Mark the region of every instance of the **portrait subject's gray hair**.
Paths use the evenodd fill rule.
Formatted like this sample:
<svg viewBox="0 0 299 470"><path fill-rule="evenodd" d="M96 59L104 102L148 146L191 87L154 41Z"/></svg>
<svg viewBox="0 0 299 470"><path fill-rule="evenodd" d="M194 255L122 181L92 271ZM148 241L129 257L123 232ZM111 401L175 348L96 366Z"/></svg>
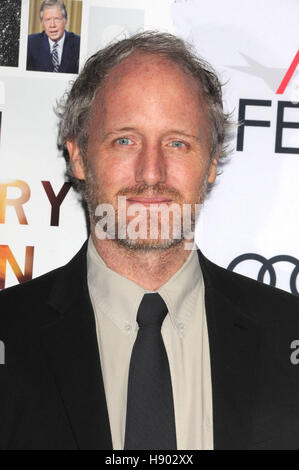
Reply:
<svg viewBox="0 0 299 470"><path fill-rule="evenodd" d="M44 0L41 5L40 8L40 21L44 20L43 19L43 13L44 9L48 8L55 7L59 8L62 12L63 17L67 20L67 11L64 2L61 0Z"/></svg>
<svg viewBox="0 0 299 470"><path fill-rule="evenodd" d="M88 142L88 131L90 112L96 93L107 77L111 69L136 51L158 55L174 62L186 73L195 78L198 82L207 102L209 109L211 128L211 160L222 148L220 159L225 158L228 152L227 144L229 131L231 125L229 114L224 113L222 99L222 86L213 68L193 51L192 46L181 39L171 34L151 31L146 31L116 42L100 50L88 59L84 67L69 92L65 94L57 106L56 113L60 119L58 141L58 148L62 150L68 166L68 176L75 183L66 146L67 141L77 141L84 162Z"/></svg>

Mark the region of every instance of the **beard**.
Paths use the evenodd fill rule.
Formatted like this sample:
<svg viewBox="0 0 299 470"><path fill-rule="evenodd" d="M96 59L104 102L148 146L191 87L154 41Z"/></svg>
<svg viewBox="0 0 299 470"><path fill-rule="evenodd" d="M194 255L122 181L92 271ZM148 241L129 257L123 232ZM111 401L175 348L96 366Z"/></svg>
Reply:
<svg viewBox="0 0 299 470"><path fill-rule="evenodd" d="M150 186L145 183L138 184L133 187L123 187L116 195L114 203L107 196L90 165L85 162L85 185L83 193L83 197L87 205L92 229L96 231L97 226L100 222L97 208L103 204L112 204L114 219L111 225L107 223L105 227L106 238L120 246L130 250L141 250L145 251L158 250L167 250L182 244L185 240L189 241L193 238L197 219L208 189L208 170L206 173L193 201L187 203L179 192L175 189L160 183ZM165 196L173 202L169 205L164 203L152 204L150 206L158 206L158 216L155 220L156 228L155 237L152 236L152 207L143 206L143 212L136 224L132 214L121 217L116 199L122 197L129 198L133 196L152 197ZM138 226L143 226L143 236L138 236L134 230ZM168 233L163 233L168 214ZM139 206L143 204L135 204L136 212ZM184 212L187 205L189 213Z"/></svg>

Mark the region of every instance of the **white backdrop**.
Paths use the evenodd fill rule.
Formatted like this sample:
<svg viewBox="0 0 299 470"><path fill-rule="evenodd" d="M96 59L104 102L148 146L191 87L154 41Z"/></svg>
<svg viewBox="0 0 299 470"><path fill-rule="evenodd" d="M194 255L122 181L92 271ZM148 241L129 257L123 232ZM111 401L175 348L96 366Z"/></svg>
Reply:
<svg viewBox="0 0 299 470"><path fill-rule="evenodd" d="M199 53L207 59L219 72L223 82L227 83L224 88L225 108L230 111L234 110L234 119L238 120L240 100L258 100L262 106L252 105L246 107L245 120L269 121L270 127L245 127L243 149L233 153L204 208L202 226L198 234L198 244L210 259L225 267L241 255L251 254L250 259L257 255L268 259L278 256L273 265L276 273L276 285L287 290L291 290L290 283L292 274L298 263L299 251L299 91L299 65L283 94L275 93L298 51L298 36L299 2L295 0L258 0L243 2L237 0L209 1L194 0L178 2L172 6L172 11L176 32L194 45ZM284 112L284 121L294 122L297 128L284 129L282 135L282 147L293 147L293 152L279 153L275 148L277 125L278 102L289 102ZM260 261L247 260L237 265L236 270L256 279L263 265ZM293 279L299 292L299 280ZM269 282L269 273L265 274L265 282Z"/></svg>
<svg viewBox="0 0 299 470"><path fill-rule="evenodd" d="M234 0L189 1L153 0L83 0L80 67L89 55L115 37L145 29L156 29L176 33L190 42L219 72L223 82L227 82L224 89L225 106L238 119L240 107L246 103L244 119L268 122L267 127L245 125L243 148L233 152L205 205L198 228L196 241L207 257L226 268L238 257L243 255L249 259L236 264L235 270L256 279L262 265L271 269L271 282L282 288L295 293L299 288L296 272L299 255L299 186L297 182L299 171L299 95L298 89L299 67L291 75L283 94L277 94L277 90L298 52L298 34L299 2L295 0L253 0L245 2ZM22 8L19 67L0 67L0 110L2 114L2 126L0 148L0 262L0 287L7 287L23 280L26 260L28 277L35 277L68 261L86 239L85 218L74 191L70 188L61 204L59 214L59 225L50 225L51 206L42 181L48 181L56 196L64 184L64 160L60 157L56 148L56 119L52 108L76 75L26 71L26 49L28 29L29 0L22 0ZM19 198L22 194L26 200L17 213L14 206L7 205L9 199ZM276 130L287 124L277 124L279 106L282 112L279 120L291 122L290 127L282 129L282 139ZM265 273L264 282L270 282L269 272ZM276 148L276 141L281 144L282 149ZM29 254L33 252L32 267ZM270 264L266 261L277 256ZM236 138L231 144L236 147Z"/></svg>

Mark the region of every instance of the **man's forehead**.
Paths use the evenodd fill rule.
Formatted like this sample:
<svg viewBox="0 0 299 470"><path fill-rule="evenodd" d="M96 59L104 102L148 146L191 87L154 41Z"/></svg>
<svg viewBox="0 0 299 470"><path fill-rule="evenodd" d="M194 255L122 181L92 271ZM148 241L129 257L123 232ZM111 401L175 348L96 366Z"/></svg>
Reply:
<svg viewBox="0 0 299 470"><path fill-rule="evenodd" d="M153 124L161 127L165 126L174 129L184 129L182 122L178 122L176 111L180 110L179 117L183 120L192 113L196 121L199 116L198 112L206 114L206 100L203 94L198 80L183 71L180 66L173 61L157 55L138 53L129 57L113 68L107 76L103 85L99 88L96 98L93 103L91 113L93 117L88 126L97 128L97 132L102 131L109 130L112 122L117 127L127 126L127 110L132 111L132 102L135 112L143 113L143 106L145 106L144 115L160 108L161 112L158 121ZM167 103L173 103L173 108L168 107ZM130 115L130 122L132 121L132 115ZM149 104L153 104L152 109ZM188 128L186 132L190 134Z"/></svg>
<svg viewBox="0 0 299 470"><path fill-rule="evenodd" d="M187 73L172 59L154 53L139 51L135 51L129 56L111 69L107 77L107 82L113 82L114 85L126 77L132 77L140 80L140 74L146 75L149 77L162 72L167 72L171 75L179 74L187 77ZM188 76L194 81L193 77Z"/></svg>
<svg viewBox="0 0 299 470"><path fill-rule="evenodd" d="M43 13L44 16L55 15L53 14L57 15L58 14L63 16L63 10L58 6L52 5L54 6L48 6L44 8Z"/></svg>
<svg viewBox="0 0 299 470"><path fill-rule="evenodd" d="M158 80L161 92L165 89L169 89L173 83L180 84L186 91L188 90L197 95L200 93L200 83L189 73L182 69L182 67L172 60L157 54L136 51L111 69L99 88L96 101L105 101L110 98L115 99L117 93L132 93L134 88L141 89L144 87L156 86Z"/></svg>

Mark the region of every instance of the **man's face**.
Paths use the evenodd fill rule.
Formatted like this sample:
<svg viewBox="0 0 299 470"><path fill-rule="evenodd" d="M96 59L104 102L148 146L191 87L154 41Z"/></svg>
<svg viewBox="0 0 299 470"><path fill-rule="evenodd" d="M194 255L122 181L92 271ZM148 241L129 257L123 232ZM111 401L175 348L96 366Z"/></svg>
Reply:
<svg viewBox="0 0 299 470"><path fill-rule="evenodd" d="M207 182L213 182L216 175L216 158L211 165L210 150L211 146L208 108L204 99L200 97L198 84L173 63L152 55L134 54L112 69L103 89L98 92L92 108L89 130L89 138L85 166L76 157L79 151L76 144L68 145L75 175L86 180L90 207L93 213L97 204L104 203L111 203L117 212L117 198L121 195L127 197L127 207L136 202L143 204L148 209L152 203L176 204L180 205L201 203ZM172 240L166 240L127 241L130 245L120 242L123 246L167 248L177 243Z"/></svg>
<svg viewBox="0 0 299 470"><path fill-rule="evenodd" d="M48 37L53 41L57 41L62 38L64 33L66 24L66 20L64 17L61 9L56 7L52 7L44 9L43 14L42 24L45 31Z"/></svg>

